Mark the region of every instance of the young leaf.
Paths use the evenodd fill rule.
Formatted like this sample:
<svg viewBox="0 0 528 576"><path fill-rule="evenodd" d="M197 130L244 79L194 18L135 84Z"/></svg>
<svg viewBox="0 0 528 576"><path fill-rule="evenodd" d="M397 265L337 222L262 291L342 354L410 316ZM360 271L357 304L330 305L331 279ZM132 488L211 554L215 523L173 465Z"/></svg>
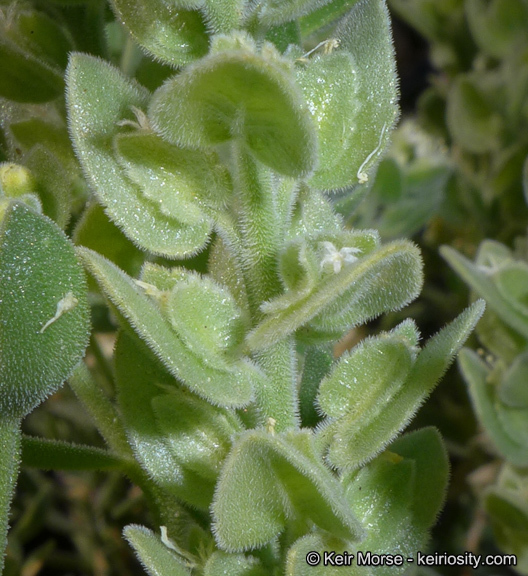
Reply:
<svg viewBox="0 0 528 576"><path fill-rule="evenodd" d="M136 0L132 2L125 0L112 0L111 4L118 18L128 29L137 41L156 58L175 67L182 66L206 54L208 49L208 36L203 18L200 12L186 9L170 3L163 0Z"/></svg>
<svg viewBox="0 0 528 576"><path fill-rule="evenodd" d="M208 403L181 390L176 390L170 394L159 395L152 400L152 405L158 426L175 459L183 467L192 471L206 479L215 481L221 468L222 464L230 449L233 434L242 431L242 425L233 413L213 407Z"/></svg>
<svg viewBox="0 0 528 576"><path fill-rule="evenodd" d="M151 531L143 526L130 524L123 529L123 535L135 551L138 558L150 576L191 576L191 571L187 563L183 558L173 551L157 536Z"/></svg>
<svg viewBox="0 0 528 576"><path fill-rule="evenodd" d="M478 321L484 310L484 303L480 300L466 310L450 324L429 340L417 357L405 382L395 394L389 404L379 407L375 406L355 419L344 418L330 424L327 430L323 429L320 433L332 436L328 458L333 465L343 469L352 469L371 458L388 444L407 424L449 366Z"/></svg>
<svg viewBox="0 0 528 576"><path fill-rule="evenodd" d="M88 339L89 315L85 277L75 255L72 244L54 223L46 217L35 213L22 203L3 200L0 209L0 313L2 328L0 335L0 380L1 384L0 413L23 417L59 387L70 374L83 355Z"/></svg>
<svg viewBox="0 0 528 576"><path fill-rule="evenodd" d="M460 354L459 363L464 378L468 384L471 397L476 413L502 455L514 465L523 467L528 465L528 446L516 436L511 436L504 428L496 409L496 402L490 384L486 381L490 370L483 361L473 352L465 348Z"/></svg>
<svg viewBox="0 0 528 576"><path fill-rule="evenodd" d="M131 180L140 186L144 195L157 204L164 215L194 227L204 227L208 231L207 208L219 208L223 206L230 191L230 181L226 170L221 166L215 153L196 152L179 148L164 141L154 134L148 133L136 132L118 135L114 142L118 160Z"/></svg>
<svg viewBox="0 0 528 576"><path fill-rule="evenodd" d="M244 328L241 311L229 292L206 277L188 274L185 279L177 283L171 291L167 304L167 313L172 326L182 339L189 350L201 358L204 364L224 369L228 366L229 360L228 353L234 353L237 346L242 342L244 335Z"/></svg>
<svg viewBox="0 0 528 576"><path fill-rule="evenodd" d="M415 354L412 347L417 345L417 341L408 343L397 332L383 335L382 337L365 339L349 353L345 353L332 371L320 384L318 399L319 406L329 417L338 418L350 413L351 418L358 418L366 411L388 404L392 397L405 381L414 361Z"/></svg>
<svg viewBox="0 0 528 576"><path fill-rule="evenodd" d="M85 248L78 248L78 254L85 265L95 278L105 293L130 323L134 329L138 333L174 376L183 381L191 390L215 404L227 406L244 406L251 400L253 379L263 377L249 361L241 360L222 370L204 364L198 356L188 348L170 325L154 302L124 273L100 255Z"/></svg>
<svg viewBox="0 0 528 576"><path fill-rule="evenodd" d="M262 307L268 316L248 335L246 340L251 349L256 350L264 348L293 332L310 321L317 329L343 331L387 311L400 308L417 296L422 284L421 258L415 246L404 240L387 245L374 251L336 273L327 275L308 296L287 302L282 295L276 301L282 303L283 298L287 306L280 310L273 300Z"/></svg>
<svg viewBox="0 0 528 576"><path fill-rule="evenodd" d="M110 65L96 58L80 54L73 54L67 72L67 98L71 133L76 150L89 182L112 219L134 243L147 250L169 257L183 256L195 253L203 247L208 238L210 227L208 223L194 227L188 226L166 215L159 209L159 205L144 196L139 186L128 178L114 155L113 139L121 129L119 123L130 118L132 114L131 109L145 109L149 96L146 90L131 81Z"/></svg>
<svg viewBox="0 0 528 576"><path fill-rule="evenodd" d="M156 416L152 405L153 401L162 391L161 386L174 386L174 381L152 356L141 341L122 332L119 336L116 347L115 358L119 405L126 428L128 439L139 462L155 483L171 498L176 498L204 510L210 506L213 494L214 486L210 480L205 480L193 471L184 469L173 455L164 433L156 424Z"/></svg>
<svg viewBox="0 0 528 576"><path fill-rule="evenodd" d="M169 142L191 148L209 147L234 139L242 139L257 158L275 171L288 176L300 176L311 172L316 159L316 143L314 130L305 105L292 77L285 68L280 56L270 47L265 55L255 53L243 37L240 42L245 48L216 51L185 69L182 73L166 82L154 95L149 108L149 114L157 131Z"/></svg>
<svg viewBox="0 0 528 576"><path fill-rule="evenodd" d="M429 427L408 433L395 440L390 446L390 451L414 462L415 468L414 484L412 495L411 509L413 514L413 522L419 530L427 530L433 525L444 503L449 476L449 462L447 452L440 434L435 428Z"/></svg>
<svg viewBox="0 0 528 576"><path fill-rule="evenodd" d="M354 4L346 18L336 28L333 39L340 44L332 54L314 57L306 66L306 73L302 72L299 80L313 116L317 118L319 144L323 154L310 183L314 188L327 190L347 187L367 180L369 171L378 161L388 141L390 132L398 116L397 95L397 80L388 13L384 0L361 0Z"/></svg>
<svg viewBox="0 0 528 576"><path fill-rule="evenodd" d="M222 551L215 551L209 558L204 568L204 576L266 576L267 573L261 565L259 561L253 557L240 554L229 554Z"/></svg>
<svg viewBox="0 0 528 576"><path fill-rule="evenodd" d="M528 318L523 314L507 299L503 296L490 276L482 266L476 265L449 247L444 246L440 248L440 253L450 265L481 297L485 298L490 308L505 322L510 326L522 334L526 338L528 338Z"/></svg>
<svg viewBox="0 0 528 576"><path fill-rule="evenodd" d="M337 536L352 540L362 539L364 530L349 510L343 499L344 495L333 477L316 459L311 450L311 438L305 433L287 436L279 436L260 431L251 431L239 437L223 466L212 507L216 539L223 549L234 552L262 546L278 535L285 527L289 519L297 515L311 519L315 524Z"/></svg>

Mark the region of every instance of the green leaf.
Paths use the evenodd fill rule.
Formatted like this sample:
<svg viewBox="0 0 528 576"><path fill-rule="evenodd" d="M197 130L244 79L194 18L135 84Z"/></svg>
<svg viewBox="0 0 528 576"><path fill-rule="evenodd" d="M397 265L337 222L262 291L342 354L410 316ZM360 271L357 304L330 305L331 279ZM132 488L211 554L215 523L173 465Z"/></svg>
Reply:
<svg viewBox="0 0 528 576"><path fill-rule="evenodd" d="M63 79L59 70L45 63L29 53L25 52L3 35L0 39L0 67L2 71L2 81L0 85L0 96L7 99L25 103L43 103L54 99L63 93L64 87Z"/></svg>
<svg viewBox="0 0 528 576"><path fill-rule="evenodd" d="M246 0L205 0L202 9L204 13L208 28L216 34L226 34L235 29L240 28L241 21L244 13L244 9L246 4Z"/></svg>
<svg viewBox="0 0 528 576"><path fill-rule="evenodd" d="M223 549L234 552L262 546L280 534L289 520L297 516L309 519L318 526L338 536L351 540L361 539L365 532L354 516L350 513L340 486L330 472L315 459L311 445L311 436L306 432L298 432L294 435L280 436L260 431L251 431L239 436L225 463L217 486L212 508L216 539Z"/></svg>
<svg viewBox="0 0 528 576"><path fill-rule="evenodd" d="M484 91L478 84L477 80L474 76L466 75L459 75L455 81L448 95L446 116L448 128L455 142L468 151L473 153L480 154L497 150L501 145L502 119L499 114L493 107Z"/></svg>
<svg viewBox="0 0 528 576"><path fill-rule="evenodd" d="M203 18L200 12L186 9L162 0L137 0L133 2L126 0L112 0L111 4L118 18L128 29L137 41L142 46L156 58L175 67L184 65L206 54L208 49L208 36Z"/></svg>
<svg viewBox="0 0 528 576"><path fill-rule="evenodd" d="M263 5L259 13L259 18L266 26L277 25L296 19L313 11L321 6L330 2L330 0L268 0Z"/></svg>
<svg viewBox="0 0 528 576"><path fill-rule="evenodd" d="M299 70L299 80L316 123L320 150L320 161L310 182L313 187L326 190L344 188L367 180L369 171L378 161L388 141L390 133L398 115L397 96L397 82L388 11L383 0L361 0L354 4L348 15L335 30L333 39L340 44L331 54L311 57L303 70L301 63Z"/></svg>
<svg viewBox="0 0 528 576"><path fill-rule="evenodd" d="M26 466L34 467L46 470L67 470L71 471L86 470L109 470L122 468L123 462L111 453L99 448L60 441L28 436L22 436L22 463Z"/></svg>
<svg viewBox="0 0 528 576"><path fill-rule="evenodd" d="M448 455L440 434L435 428L429 427L408 433L394 441L390 446L391 451L407 459L413 460L415 467L414 488L413 486L411 508L413 515L413 522L417 528L424 530L429 529L434 523L444 504L449 477L449 464Z"/></svg>
<svg viewBox="0 0 528 576"><path fill-rule="evenodd" d="M469 0L463 4L472 35L480 50L493 57L499 59L506 57L513 47L526 40L526 32L528 25L528 7L523 0L494 0L490 1L478 0Z"/></svg>
<svg viewBox="0 0 528 576"><path fill-rule="evenodd" d="M491 387L487 381L489 370L483 361L472 351L465 349L460 353L459 364L464 378L468 384L473 405L480 420L502 455L514 465L523 467L528 466L528 447L516 437L512 437L505 429L497 412L495 396Z"/></svg>
<svg viewBox="0 0 528 576"><path fill-rule="evenodd" d="M115 359L119 406L125 423L128 439L139 462L155 483L171 498L176 498L190 504L194 507L205 510L210 506L213 494L214 486L210 480L203 478L191 470L183 468L174 456L164 433L156 424L156 415L152 406L152 401L164 391L161 387L174 386L175 382L152 356L141 341L122 332L119 336L116 347Z"/></svg>
<svg viewBox="0 0 528 576"><path fill-rule="evenodd" d="M523 262L513 262L503 265L494 275L494 280L498 289L503 297L519 314L528 319L528 265Z"/></svg>
<svg viewBox="0 0 528 576"><path fill-rule="evenodd" d="M2 330L0 334L0 380L1 384L0 413L21 417L27 414L62 384L82 357L87 343L89 323L86 281L69 240L51 220L35 213L21 203L4 201L0 211L0 300L2 304L0 311Z"/></svg>
<svg viewBox="0 0 528 576"><path fill-rule="evenodd" d="M384 334L380 337L366 339L340 358L333 370L320 384L318 399L318 405L329 417L338 418L349 414L353 420L372 408L388 404L393 396L406 380L416 355L415 350L418 338L415 327L414 341L408 342L397 328L393 332Z"/></svg>
<svg viewBox="0 0 528 576"><path fill-rule="evenodd" d="M451 248L443 245L440 249L440 253L450 265L463 279L473 289L482 297L485 298L490 308L507 324L519 332L526 338L528 338L528 317L526 317L507 299L502 294L493 280L490 274L494 272L493 262L491 262L492 267L488 270L483 264L475 264ZM481 250L485 249L481 246Z"/></svg>
<svg viewBox="0 0 528 576"><path fill-rule="evenodd" d="M194 254L203 247L207 240L210 228L208 223L194 228L164 214L157 203L146 198L138 185L129 179L115 156L113 140L118 133L126 129L119 124L132 118L132 109L145 109L149 96L147 91L127 78L107 63L86 55L74 54L71 58L67 73L68 107L72 137L80 161L90 183L110 217L134 243L147 250L172 258Z"/></svg>
<svg viewBox="0 0 528 576"><path fill-rule="evenodd" d="M344 418L330 423L326 429L321 430L321 434L330 437L329 461L335 466L345 470L354 468L370 459L387 445L407 424L448 368L484 311L484 303L480 300L463 312L450 324L429 340L417 357L405 382L394 395L389 403L378 407L374 406L355 419Z"/></svg>
<svg viewBox="0 0 528 576"><path fill-rule="evenodd" d="M130 179L141 187L143 194L158 205L162 213L190 226L204 228L207 234L210 227L206 216L207 208L221 209L230 194L230 181L226 170L219 162L216 154L185 150L169 144L152 133L137 132L116 136L115 145L118 158Z"/></svg>
<svg viewBox="0 0 528 576"><path fill-rule="evenodd" d="M243 139L258 160L280 173L289 176L301 176L311 171L316 159L316 142L312 124L305 105L286 63L269 43L258 55L246 37L227 38L222 41L237 42L240 48L223 50L214 47L211 54L185 69L182 73L166 82L154 95L149 108L149 114L157 131L169 142L191 148L202 148L212 146L234 139Z"/></svg>
<svg viewBox="0 0 528 576"><path fill-rule="evenodd" d="M222 551L215 551L209 558L204 569L204 576L265 576L267 573L260 564L258 560L250 556L245 556L241 554L229 554Z"/></svg>
<svg viewBox="0 0 528 576"><path fill-rule="evenodd" d="M73 238L75 243L95 251L104 256L133 277L138 274L145 257L143 253L114 225L105 213L103 207L96 202L91 202L86 207L75 228Z"/></svg>
<svg viewBox="0 0 528 576"><path fill-rule="evenodd" d="M42 203L44 213L56 222L58 226L64 229L69 222L72 206L72 196L70 179L64 167L54 154L42 146L36 144L24 158L24 164L30 169L36 180L36 190Z"/></svg>
<svg viewBox="0 0 528 576"><path fill-rule="evenodd" d="M332 0L328 3L324 3L321 7L306 15L300 18L299 24L302 36L306 37L334 22L339 18L346 14L358 0Z"/></svg>
<svg viewBox="0 0 528 576"><path fill-rule="evenodd" d="M79 248L78 253L84 264L100 285L104 292L137 332L173 375L182 381L193 391L214 404L228 406L243 406L249 403L252 397L252 386L255 378L263 377L249 361L241 360L223 370L205 365L201 359L187 347L165 318L155 303L135 284L133 280L103 257L85 248Z"/></svg>
<svg viewBox="0 0 528 576"><path fill-rule="evenodd" d="M243 340L245 333L242 313L234 299L228 291L206 277L188 274L185 279L177 283L173 288L167 301L167 311L170 322L189 350L201 358L205 365L225 369L229 364L229 353L234 353Z"/></svg>
<svg viewBox="0 0 528 576"><path fill-rule="evenodd" d="M214 407L202 400L180 390L175 390L168 394L160 395L152 399L152 405L158 426L175 459L185 468L192 471L205 479L215 481L225 458L231 447L231 439L234 434L242 430L242 425L234 413Z"/></svg>
<svg viewBox="0 0 528 576"><path fill-rule="evenodd" d="M191 574L188 564L183 558L173 551L157 536L151 531L143 526L131 524L124 528L123 535L132 547L141 563L150 576L190 576Z"/></svg>
<svg viewBox="0 0 528 576"><path fill-rule="evenodd" d="M504 375L501 383L498 389L498 395L501 401L508 406L515 408L528 408L528 352L524 352L515 358L511 365L507 369Z"/></svg>
<svg viewBox="0 0 528 576"><path fill-rule="evenodd" d="M328 533L317 531L309 534L300 538L289 548L286 559L285 576L339 576L346 572L347 576L370 576L372 573L368 568L358 567L355 561L355 557L347 559L351 562L342 566L338 566L324 565L323 560L325 551L333 551L344 556L352 555L350 543L334 537ZM317 565L311 565L307 563L307 558L313 559L313 552L319 553L320 563Z"/></svg>
<svg viewBox="0 0 528 576"><path fill-rule="evenodd" d="M370 252L377 242L377 236L363 234L364 238L358 235L357 244L361 243L362 248L367 255L356 262L346 265L342 271L327 274L318 284L316 289L307 296L299 298L293 297L288 302L289 295L283 296L266 304L262 307L267 316L248 336L246 340L251 349L256 350L264 348L286 336L310 321L317 329L343 331L377 316L383 312L400 308L417 296L422 284L421 258L416 247L406 241L399 241Z"/></svg>

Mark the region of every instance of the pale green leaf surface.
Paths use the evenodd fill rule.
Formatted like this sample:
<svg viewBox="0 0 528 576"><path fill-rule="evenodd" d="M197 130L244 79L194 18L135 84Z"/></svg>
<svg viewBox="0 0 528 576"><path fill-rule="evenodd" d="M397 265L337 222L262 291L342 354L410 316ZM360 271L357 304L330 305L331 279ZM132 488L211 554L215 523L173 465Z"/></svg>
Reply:
<svg viewBox="0 0 528 576"><path fill-rule="evenodd" d="M204 576L265 576L266 572L258 560L253 557L240 554L229 554L222 551L215 551L209 558L204 568Z"/></svg>
<svg viewBox="0 0 528 576"><path fill-rule="evenodd" d="M358 548L364 552L369 551L376 554L387 553L400 553L412 555L418 549L425 536L424 530L414 525L411 511L413 491L416 480L416 467L414 461L383 454L364 467L351 479L346 484L346 492L350 507L367 529L367 536ZM405 564L402 568L394 567L379 567L376 572L382 576L401 573L405 568Z"/></svg>
<svg viewBox="0 0 528 576"><path fill-rule="evenodd" d="M377 338L371 338L364 340L349 353L345 353L340 359L330 375L321 382L318 397L318 405L327 415L336 418L341 417L348 413L356 417L375 405L387 404L395 393L405 381L413 362L412 352L404 341L400 338L387 335L383 339Z"/></svg>
<svg viewBox="0 0 528 576"><path fill-rule="evenodd" d="M190 274L184 279L177 283L173 288L167 301L167 313L172 326L182 339L189 350L202 359L203 363L221 369L226 369L229 365L229 352L233 353L235 348L242 342L245 333L242 317L242 313L228 290L220 286L209 278Z"/></svg>
<svg viewBox="0 0 528 576"><path fill-rule="evenodd" d="M311 171L316 159L316 143L314 130L305 105L293 79L279 60L280 56L269 49L270 55L256 54L252 49L219 51L208 56L165 83L154 95L149 108L149 114L157 131L170 142L192 148L213 146L232 139L242 139L259 160L278 172L290 176L305 175Z"/></svg>
<svg viewBox="0 0 528 576"><path fill-rule="evenodd" d="M385 447L407 424L449 366L478 321L484 310L484 303L480 300L463 312L451 323L430 339L418 355L404 384L393 397L388 405L375 406L354 420L346 417L330 424L327 429L322 429L320 434L327 434L332 436L328 458L333 465L343 469L352 469L371 458Z"/></svg>
<svg viewBox="0 0 528 576"><path fill-rule="evenodd" d="M381 247L354 263L346 265L338 274L331 273L322 279L315 290L305 297L297 300L294 296L285 308L277 311L274 307L274 301L264 305L263 310L270 313L248 336L246 340L251 349L260 349L266 347L310 321L318 328L341 330L352 327L387 311L401 308L417 296L422 284L421 258L416 247L405 240Z"/></svg>
<svg viewBox="0 0 528 576"><path fill-rule="evenodd" d="M440 434L435 428L429 427L408 433L395 440L390 446L389 450L407 459L413 460L415 465L415 475L411 507L413 515L413 522L418 529L427 530L433 525L444 504L449 477L449 462L448 455Z"/></svg>
<svg viewBox="0 0 528 576"><path fill-rule="evenodd" d="M163 62L176 67L184 65L206 54L208 49L208 36L201 12L183 9L162 0L136 0L132 2L125 0L112 0L111 4L119 19L128 29L137 41L142 46L156 58Z"/></svg>
<svg viewBox="0 0 528 576"><path fill-rule="evenodd" d="M488 305L500 318L510 326L522 334L526 338L528 338L528 317L526 318L507 300L503 296L490 276L487 272L473 263L450 247L444 246L440 248L441 255L446 259L449 264L481 297L485 298Z"/></svg>
<svg viewBox="0 0 528 576"><path fill-rule="evenodd" d="M184 467L209 480L215 481L225 458L231 447L231 440L233 435L243 429L235 414L214 407L199 398L190 395L180 390L176 390L169 395L165 394L153 398L152 402L157 424L172 452L174 459Z"/></svg>
<svg viewBox="0 0 528 576"><path fill-rule="evenodd" d="M497 150L501 144L502 119L498 112L492 106L479 86L475 78L467 75L459 75L448 93L446 114L447 124L451 134L456 143L469 152L480 154Z"/></svg>
<svg viewBox="0 0 528 576"><path fill-rule="evenodd" d="M125 333L120 333L116 347L115 358L119 405L124 421L129 441L139 462L156 484L171 496L181 499L195 507L207 509L214 493L212 484L191 471L184 469L174 457L165 435L156 424L156 418L152 405L153 398L163 393L159 385L169 386L174 385L172 379L151 356L145 346Z"/></svg>
<svg viewBox="0 0 528 576"><path fill-rule="evenodd" d="M318 67L326 60L333 66L324 72L325 83L319 87L316 73L306 85L305 94L308 98L310 109L319 126L318 135L320 149L329 151L326 160L320 162L310 182L315 188L328 190L342 188L365 181L371 168L377 163L389 139L389 135L398 116L397 100L398 96L396 71L388 13L384 0L361 0L354 4L348 15L336 28L334 37L340 43L335 53L313 60ZM347 74L343 79L343 67L346 61ZM326 98L331 98L331 106L326 107ZM337 106L341 116L333 113Z"/></svg>
<svg viewBox="0 0 528 576"><path fill-rule="evenodd" d="M259 431L251 431L239 437L225 463L218 482L212 509L216 539L221 547L228 551L241 551L254 547L259 547L270 541L284 529L289 517L296 515L309 518L317 525L338 536L353 540L361 539L364 533L362 527L349 511L341 488L329 471L316 461L314 456L296 448L297 442L289 442L288 438Z"/></svg>
<svg viewBox="0 0 528 576"><path fill-rule="evenodd" d="M123 535L132 547L141 563L150 576L190 576L191 572L187 566L185 560L178 555L162 542L160 538L151 531L143 526L131 524L124 528Z"/></svg>
<svg viewBox="0 0 528 576"><path fill-rule="evenodd" d="M520 315L526 319L528 324L528 265L523 262L513 262L504 265L493 275L493 279L498 289L503 297L516 311Z"/></svg>
<svg viewBox="0 0 528 576"><path fill-rule="evenodd" d="M219 370L204 364L199 357L189 350L161 313L155 303L124 273L104 258L92 251L81 247L78 251L82 261L98 282L105 293L174 376L182 380L191 390L215 404L229 406L244 406L251 400L253 380L262 377L255 367L247 361L240 361L225 370Z"/></svg>
<svg viewBox="0 0 528 576"><path fill-rule="evenodd" d="M325 566L322 560L324 556L324 551L334 551L338 554L351 553L351 544L342 540L334 537L326 533L318 531L309 534L300 538L289 548L286 560L285 576L339 576L346 572L347 576L373 576L372 568L366 567L358 567L354 557L349 566ZM317 552L321 558L321 562L316 566L311 566L306 562L307 555L311 552Z"/></svg>
<svg viewBox="0 0 528 576"><path fill-rule="evenodd" d="M206 215L208 207L220 208L224 203L230 191L229 179L226 171L219 163L215 154L181 149L162 140L153 133L136 132L118 135L115 140L115 146L117 157L131 180L140 186L144 195L158 205L162 213L185 224L203 229L205 234L209 233L208 219Z"/></svg>
<svg viewBox="0 0 528 576"><path fill-rule="evenodd" d="M74 54L71 58L67 73L67 98L72 138L80 161L88 180L113 221L138 245L147 250L170 257L184 256L195 253L204 246L208 236L208 227L189 227L163 214L158 205L144 197L140 187L129 180L115 157L113 139L121 129L117 123L133 118L132 107L140 109L146 107L149 96L147 91L127 78L106 62L86 55Z"/></svg>
<svg viewBox="0 0 528 576"><path fill-rule="evenodd" d="M205 0L202 9L204 13L208 28L216 34L225 34L234 29L239 28L244 12L247 0Z"/></svg>
<svg viewBox="0 0 528 576"><path fill-rule="evenodd" d="M506 405L515 408L528 408L528 352L524 352L515 358L515 359L508 367L503 376L502 381L498 388L498 395L501 401Z"/></svg>
<svg viewBox="0 0 528 576"><path fill-rule="evenodd" d="M85 276L75 254L73 246L59 228L48 218L35 213L21 203L3 201L3 213L0 225L0 310L2 329L0 333L0 412L20 417L27 414L62 384L82 357L88 340L89 316Z"/></svg>
<svg viewBox="0 0 528 576"><path fill-rule="evenodd" d="M495 400L493 392L487 381L489 370L483 361L472 351L465 349L460 353L459 364L464 378L468 384L471 397L476 413L502 455L513 464L519 466L528 466L528 448L516 438L512 438L504 429L495 409Z"/></svg>

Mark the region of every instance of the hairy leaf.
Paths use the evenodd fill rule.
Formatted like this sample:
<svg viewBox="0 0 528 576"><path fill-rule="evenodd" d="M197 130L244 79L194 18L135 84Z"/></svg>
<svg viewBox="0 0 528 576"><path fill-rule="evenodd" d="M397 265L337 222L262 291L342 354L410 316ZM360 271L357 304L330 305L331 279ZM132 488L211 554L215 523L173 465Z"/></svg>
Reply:
<svg viewBox="0 0 528 576"><path fill-rule="evenodd" d="M203 247L208 238L210 227L207 223L194 227L186 225L160 211L159 204L146 198L138 185L129 179L115 156L113 141L116 135L127 128L118 124L128 120L132 123L133 111L146 107L149 96L147 91L127 78L106 62L86 55L74 54L71 58L67 73L67 98L72 138L80 161L89 182L112 219L134 243L147 250L170 257L184 256L195 253Z"/></svg>
<svg viewBox="0 0 528 576"><path fill-rule="evenodd" d="M253 379L263 377L249 361L241 360L222 370L204 364L200 357L190 350L174 330L155 303L127 275L101 256L85 248L79 248L78 252L84 264L96 279L105 293L130 323L136 332L141 336L172 374L181 380L193 391L215 404L229 406L244 406L251 400Z"/></svg>
<svg viewBox="0 0 528 576"><path fill-rule="evenodd" d="M4 200L0 209L0 279L0 313L2 328L0 335L0 412L21 417L27 414L62 384L82 357L87 343L89 320L85 277L75 255L72 244L54 223L46 217L35 213L21 203Z"/></svg>
<svg viewBox="0 0 528 576"><path fill-rule="evenodd" d="M183 558L173 551L157 536L151 531L143 526L131 524L125 527L123 531L124 536L132 547L141 563L147 571L150 576L190 576L191 572Z"/></svg>
<svg viewBox="0 0 528 576"><path fill-rule="evenodd" d="M258 159L279 173L289 176L299 176L307 174L313 167L316 156L316 143L312 124L305 106L291 75L270 45L266 53L256 54L245 39L240 41L241 48L215 51L164 84L154 95L148 111L157 131L170 142L192 148L208 147L234 139L242 139Z"/></svg>

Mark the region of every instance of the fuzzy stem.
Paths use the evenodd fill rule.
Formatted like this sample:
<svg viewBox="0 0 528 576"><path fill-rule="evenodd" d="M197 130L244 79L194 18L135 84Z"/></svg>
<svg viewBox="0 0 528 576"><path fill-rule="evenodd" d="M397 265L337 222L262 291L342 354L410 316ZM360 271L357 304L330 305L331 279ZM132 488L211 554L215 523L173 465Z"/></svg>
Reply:
<svg viewBox="0 0 528 576"><path fill-rule="evenodd" d="M0 452L2 456L0 462L0 575L3 571L5 556L5 551L7 544L7 537L10 505L13 497L17 479L21 452L21 440L20 423L19 419L6 416L0 417Z"/></svg>
<svg viewBox="0 0 528 576"><path fill-rule="evenodd" d="M241 143L233 144L239 234L241 239L241 266L244 274L252 320L254 324L261 318L260 305L280 292L282 289L277 270L278 253L281 245L283 228L277 204L276 192L269 171L258 163ZM256 390L257 402L265 421L272 418L278 431L298 427L298 401L296 389L297 374L293 339L286 338L257 355L256 359L267 375L264 385Z"/></svg>

